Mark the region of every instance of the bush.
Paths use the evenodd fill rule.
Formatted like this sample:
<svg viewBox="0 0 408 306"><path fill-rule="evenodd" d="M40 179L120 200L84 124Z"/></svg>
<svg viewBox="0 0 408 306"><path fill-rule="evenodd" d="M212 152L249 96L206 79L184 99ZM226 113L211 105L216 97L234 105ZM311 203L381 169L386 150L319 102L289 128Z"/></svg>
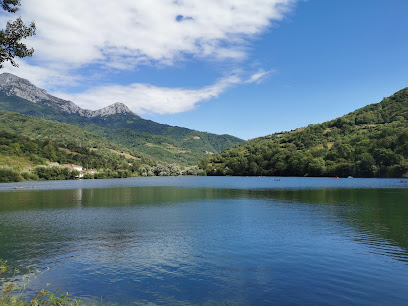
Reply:
<svg viewBox="0 0 408 306"><path fill-rule="evenodd" d="M33 180L39 180L39 177L35 174L31 172L26 171L22 171L24 172L21 172L21 174L25 181L26 180L28 181Z"/></svg>
<svg viewBox="0 0 408 306"><path fill-rule="evenodd" d="M187 167L183 170L182 175L191 176L203 176L205 175L205 171L197 166L190 166L192 167ZM228 176L228 173L227 174Z"/></svg>
<svg viewBox="0 0 408 306"><path fill-rule="evenodd" d="M158 165L156 166L151 168L152 172L157 176L178 176L182 174L182 172L178 165L174 164L168 164L166 165Z"/></svg>
<svg viewBox="0 0 408 306"><path fill-rule="evenodd" d="M65 180L74 179L79 175L79 171L69 169L69 168L57 166L42 166L42 165L34 168L34 173L40 178L38 179L47 180Z"/></svg>
<svg viewBox="0 0 408 306"><path fill-rule="evenodd" d="M86 179L94 179L94 177L95 179L94 174L90 173L85 173L87 174L84 174L83 178Z"/></svg>
<svg viewBox="0 0 408 306"><path fill-rule="evenodd" d="M398 165L394 165L387 168L387 177L407 177L408 175L408 164L396 164Z"/></svg>
<svg viewBox="0 0 408 306"><path fill-rule="evenodd" d="M154 172L152 171L152 167L148 165L144 164L140 166L139 171L139 175L144 177L151 176L155 176Z"/></svg>
<svg viewBox="0 0 408 306"><path fill-rule="evenodd" d="M0 182L4 183L5 182L18 182L23 181L23 177L21 176L19 171L8 166L1 166L0 169Z"/></svg>

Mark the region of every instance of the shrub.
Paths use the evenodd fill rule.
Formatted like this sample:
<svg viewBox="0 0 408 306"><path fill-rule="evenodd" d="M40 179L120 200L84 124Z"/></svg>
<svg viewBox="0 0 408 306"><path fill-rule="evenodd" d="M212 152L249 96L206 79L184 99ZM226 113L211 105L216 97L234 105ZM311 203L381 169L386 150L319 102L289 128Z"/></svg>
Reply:
<svg viewBox="0 0 408 306"><path fill-rule="evenodd" d="M13 167L5 166L0 166L0 182L19 182L23 180L23 178L20 174L18 170L11 168Z"/></svg>
<svg viewBox="0 0 408 306"><path fill-rule="evenodd" d="M86 179L94 179L94 177L95 179L94 174L90 173L85 173L87 174L84 174L83 178Z"/></svg>
<svg viewBox="0 0 408 306"><path fill-rule="evenodd" d="M45 166L41 165L34 168L34 173L40 178L38 179L47 180L67 180L76 178L79 174L79 172L78 171L69 169L69 168L57 166Z"/></svg>
<svg viewBox="0 0 408 306"><path fill-rule="evenodd" d="M26 180L28 181L33 180L39 180L39 179L38 175L35 174L31 172L27 171L23 171L22 173L21 171L21 174L25 181Z"/></svg>

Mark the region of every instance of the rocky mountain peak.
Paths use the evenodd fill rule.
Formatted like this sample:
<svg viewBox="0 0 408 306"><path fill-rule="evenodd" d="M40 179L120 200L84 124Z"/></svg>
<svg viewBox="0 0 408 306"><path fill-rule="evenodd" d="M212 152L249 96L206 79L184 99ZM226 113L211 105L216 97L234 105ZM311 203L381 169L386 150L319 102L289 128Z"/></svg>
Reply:
<svg viewBox="0 0 408 306"><path fill-rule="evenodd" d="M48 99L48 93L43 89L41 89L35 86L29 81L25 79L21 78L9 73L0 74L0 91L4 94L8 96L17 96L24 99L28 100L34 103L44 100Z"/></svg>
<svg viewBox="0 0 408 306"><path fill-rule="evenodd" d="M93 113L90 114L90 117L101 116L106 116L118 114L130 114L134 113L124 104L119 102L116 102L116 103L95 111L88 111Z"/></svg>
<svg viewBox="0 0 408 306"><path fill-rule="evenodd" d="M70 114L77 114L84 117L108 116L118 114L134 114L127 106L122 103L117 102L101 109L95 111L83 109L71 101L65 100L48 94L46 90L38 88L29 81L9 73L0 74L0 93L7 96L16 96L34 103L42 102L50 106L57 107Z"/></svg>

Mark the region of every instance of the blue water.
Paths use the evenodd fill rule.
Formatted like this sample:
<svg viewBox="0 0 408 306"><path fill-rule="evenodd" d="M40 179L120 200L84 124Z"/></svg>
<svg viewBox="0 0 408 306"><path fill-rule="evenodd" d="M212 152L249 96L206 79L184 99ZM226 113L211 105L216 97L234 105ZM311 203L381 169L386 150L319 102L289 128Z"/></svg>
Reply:
<svg viewBox="0 0 408 306"><path fill-rule="evenodd" d="M181 177L177 178L143 178L85 181L34 182L0 184L0 257L21 270L28 266L45 272L30 282L28 294L33 294L50 283L49 289L67 291L87 302L103 299L105 303L128 304L214 304L261 305L266 304L383 305L408 305L408 186L399 179L280 178L218 177ZM15 186L28 186L30 190L14 190Z"/></svg>
<svg viewBox="0 0 408 306"><path fill-rule="evenodd" d="M398 178L386 179L343 178L337 179L330 178L284 177L140 177L138 178L116 179L93 180L43 181L28 181L16 183L0 183L0 191L11 191L18 187L24 187L29 189L42 190L84 189L94 188L153 187L166 186L191 188L252 189L306 189L329 188L408 188L408 179L396 179Z"/></svg>

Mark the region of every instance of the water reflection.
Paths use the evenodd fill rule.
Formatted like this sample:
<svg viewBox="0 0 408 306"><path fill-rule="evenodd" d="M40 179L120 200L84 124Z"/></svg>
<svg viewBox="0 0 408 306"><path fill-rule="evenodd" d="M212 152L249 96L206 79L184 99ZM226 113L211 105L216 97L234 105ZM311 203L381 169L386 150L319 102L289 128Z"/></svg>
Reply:
<svg viewBox="0 0 408 306"><path fill-rule="evenodd" d="M254 192L259 196L263 196L286 201L291 201L301 203L317 204L324 207L326 212L332 214L335 218L336 222L344 223L360 233L354 239L368 244L374 247L385 247L384 243L394 247L403 248L405 256L401 257L401 252L395 251L395 253L384 252L384 254L395 254L397 258L406 260L406 251L408 251L408 191L403 189L322 189L320 190L266 191L260 193Z"/></svg>
<svg viewBox="0 0 408 306"><path fill-rule="evenodd" d="M24 210L72 208L76 206L89 207L121 207L140 205L160 205L167 203L196 200L199 199L210 199L219 197L223 198L238 197L248 193L244 190L189 188L159 187L128 187L124 188L90 189L64 190L38 191L16 192L4 192L0 193L1 200L0 205L0 212Z"/></svg>
<svg viewBox="0 0 408 306"><path fill-rule="evenodd" d="M37 250L34 245L40 239L40 244L48 242L51 234L61 252L66 238L63 233L70 232L76 236L68 240L88 239L86 233L90 228L101 233L97 240L112 239L118 240L118 243L105 243L116 248L126 249L127 238L135 236L122 228L124 224L131 223L137 227L140 223L134 224L126 214L114 218L116 212L113 208L137 207L141 211L145 206L163 209L163 205L171 206L175 203L220 199L265 199L307 204L320 205L326 213L336 222L349 226L359 233L353 238L374 247L384 247L384 243L388 243L391 249L383 254L394 255L406 261L405 252L408 247L408 191L403 189L327 189L305 190L256 190L234 189L210 189L158 187L61 190L57 191L36 191L12 193L1 193L0 215L0 241L3 245L20 241L29 248ZM75 209L91 209L110 208L106 211L99 210L97 214L75 212ZM104 232L107 220L114 220L110 225L112 232ZM392 246L406 250L401 252L392 250ZM167 213L172 215L172 208ZM376 242L377 237L381 242Z"/></svg>
<svg viewBox="0 0 408 306"><path fill-rule="evenodd" d="M19 267L30 265L53 268L46 277L52 279L53 286L71 291L76 295L104 296L104 300L123 303L152 301L156 303L233 303L242 304L277 303L324 303L330 300L338 304L375 302L398 303L407 302L404 285L408 280L408 226L407 189L310 189L304 190L193 188L163 187L132 187L101 189L53 190L0 193L0 257Z"/></svg>

